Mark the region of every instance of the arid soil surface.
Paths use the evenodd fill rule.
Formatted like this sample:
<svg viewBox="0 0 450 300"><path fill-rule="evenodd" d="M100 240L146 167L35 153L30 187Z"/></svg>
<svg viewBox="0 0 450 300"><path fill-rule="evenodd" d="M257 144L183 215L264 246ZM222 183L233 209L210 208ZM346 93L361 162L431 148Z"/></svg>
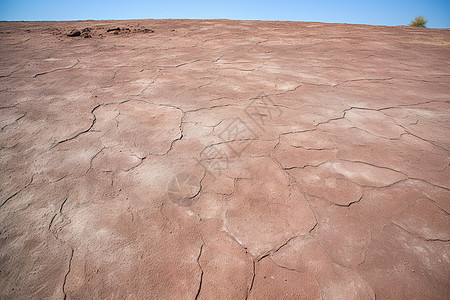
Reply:
<svg viewBox="0 0 450 300"><path fill-rule="evenodd" d="M310 23L233 21L139 20L119 21L0 23L0 299L375 299L447 299L450 294L450 66L450 30Z"/></svg>

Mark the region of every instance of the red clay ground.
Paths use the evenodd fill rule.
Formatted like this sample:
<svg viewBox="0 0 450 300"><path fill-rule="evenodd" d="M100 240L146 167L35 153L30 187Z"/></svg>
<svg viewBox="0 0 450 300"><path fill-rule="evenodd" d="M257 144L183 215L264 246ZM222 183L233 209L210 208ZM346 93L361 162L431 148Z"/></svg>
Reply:
<svg viewBox="0 0 450 300"><path fill-rule="evenodd" d="M233 21L140 20L114 21L23 23L0 23L0 166L0 299L246 299L447 299L450 294L450 172L449 165L450 133L450 30L309 23ZM67 31L86 28L87 38L66 36Z"/></svg>

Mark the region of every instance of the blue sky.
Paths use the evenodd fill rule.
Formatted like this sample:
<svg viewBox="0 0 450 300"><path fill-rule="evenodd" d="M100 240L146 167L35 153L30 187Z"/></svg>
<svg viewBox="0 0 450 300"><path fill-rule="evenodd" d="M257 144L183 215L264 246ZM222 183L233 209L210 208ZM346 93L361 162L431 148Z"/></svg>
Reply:
<svg viewBox="0 0 450 300"><path fill-rule="evenodd" d="M415 16L422 15L429 19L428 27L435 28L450 28L450 0L379 0L375 1L351 0L334 1L330 0L305 0L289 1L285 0L271 1L265 0L253 1L237 0L207 1L195 0L191 1L171 0L144 1L140 0L124 0L92 1L82 0L75 1L61 0L0 0L0 20L50 20L123 19L165 19L169 18L180 19L212 19L217 18L226 19L265 20L313 21L320 22L365 24L380 25L407 25Z"/></svg>

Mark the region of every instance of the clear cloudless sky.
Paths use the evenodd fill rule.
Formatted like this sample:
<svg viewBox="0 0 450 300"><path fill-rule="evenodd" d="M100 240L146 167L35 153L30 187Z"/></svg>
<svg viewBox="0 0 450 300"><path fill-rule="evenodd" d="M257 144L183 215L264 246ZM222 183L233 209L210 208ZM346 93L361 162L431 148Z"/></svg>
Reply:
<svg viewBox="0 0 450 300"><path fill-rule="evenodd" d="M45 20L83 20L130 19L224 19L247 20L273 20L306 21L382 25L407 25L415 16L422 15L429 19L427 26L433 28L450 28L450 0L340 0L299 0L295 1L281 0L248 0L212 0L208 1L198 0L187 1L177 0L158 0L154 1L134 0L110 0L106 1L84 0L0 0L0 20L30 21Z"/></svg>

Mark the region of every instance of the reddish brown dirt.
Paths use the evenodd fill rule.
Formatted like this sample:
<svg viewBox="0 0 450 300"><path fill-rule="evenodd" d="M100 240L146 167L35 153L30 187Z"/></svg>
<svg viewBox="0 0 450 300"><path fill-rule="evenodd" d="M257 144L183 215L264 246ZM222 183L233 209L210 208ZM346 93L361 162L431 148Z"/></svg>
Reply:
<svg viewBox="0 0 450 300"><path fill-rule="evenodd" d="M447 299L450 294L449 240L450 236L450 97L450 30L309 23L232 21L140 20L119 21L0 23L0 299L304 299ZM80 36L66 36L73 28L80 30Z"/></svg>

